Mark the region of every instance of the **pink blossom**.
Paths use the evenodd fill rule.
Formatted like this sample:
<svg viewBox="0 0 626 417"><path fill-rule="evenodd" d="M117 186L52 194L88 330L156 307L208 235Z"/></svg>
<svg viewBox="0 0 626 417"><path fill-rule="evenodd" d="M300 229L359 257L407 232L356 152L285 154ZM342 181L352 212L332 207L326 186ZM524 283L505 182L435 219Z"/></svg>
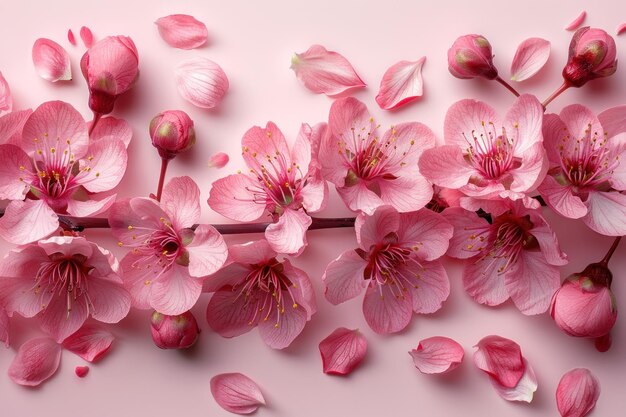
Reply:
<svg viewBox="0 0 626 417"><path fill-rule="evenodd" d="M483 77L490 80L498 77L498 72L493 63L492 47L486 38L480 35L471 34L458 37L448 51L448 67L451 74L458 78L465 79L479 77Z"/></svg>
<svg viewBox="0 0 626 417"><path fill-rule="evenodd" d="M25 246L13 249L0 263L0 302L11 316L15 312L25 317L38 317L42 329L52 336L59 343L78 330L88 317L106 323L116 323L126 316L130 307L130 297L117 273L118 263L110 253L82 237L64 237L55 237Z"/></svg>
<svg viewBox="0 0 626 417"><path fill-rule="evenodd" d="M584 417L589 414L595 406L600 394L600 386L598 380L588 369L582 368L576 368L564 374L559 382L556 392L556 401L559 412L562 417Z"/></svg>
<svg viewBox="0 0 626 417"><path fill-rule="evenodd" d="M316 161L312 156L310 137L312 131L309 125L303 124L294 145L290 148L281 131L273 122L268 122L265 128L256 126L247 131L242 138L243 157L249 169L249 173L239 173L214 181L208 202L212 209L231 219L244 222L257 220L266 212L274 222L265 230L265 237L274 251L287 254L300 254L306 246L306 232L312 221L308 213L314 213L323 209L327 198L327 186L315 168Z"/></svg>
<svg viewBox="0 0 626 417"><path fill-rule="evenodd" d="M614 39L603 30L601 29L586 27L582 27L575 32L570 43L568 61L562 72L563 77L567 85L575 87L580 87L592 79L609 76L615 73L617 69L616 46Z"/></svg>
<svg viewBox="0 0 626 417"><path fill-rule="evenodd" d="M542 132L543 107L534 96L522 95L516 101L502 122L493 108L482 102L468 99L457 102L447 111L444 127L445 145L426 150L419 162L420 171L433 183L442 187L458 190L470 198L461 199L461 205L469 210L472 199L500 200L506 198L513 200L522 199L527 207L539 207L539 203L527 196L543 181L547 167Z"/></svg>
<svg viewBox="0 0 626 417"><path fill-rule="evenodd" d="M0 199L12 200L0 221L0 236L13 243L21 244L36 241L54 232L59 226L58 213L79 217L89 216L105 212L115 199L115 194L102 197L97 193L111 190L119 183L126 169L127 157L125 145L118 139L90 141L84 119L71 105L58 101L43 103L30 115L23 128L22 139L18 145L10 144L0 145L0 160L5 161L0 167Z"/></svg>
<svg viewBox="0 0 626 417"><path fill-rule="evenodd" d="M571 105L564 108L559 115L549 113L545 117L543 127L550 167L548 174L539 188L540 193L548 205L558 213L569 218L581 218L586 225L595 231L604 235L619 236L626 234L626 165L622 162L626 156L626 143L623 139L626 128L626 106L616 107L605 111L596 117L589 109L581 105Z"/></svg>
<svg viewBox="0 0 626 417"><path fill-rule="evenodd" d="M325 285L325 295L328 301L335 305L356 297L367 287L363 305L363 313L368 324L376 332L382 334L399 332L409 324L413 312L426 314L436 312L448 297L450 288L447 273L438 259L446 252L453 231L452 227L441 215L425 209L416 212L400 213L391 206L381 206L370 216L362 214L358 216L355 226L359 247L345 252L328 265L322 278Z"/></svg>
<svg viewBox="0 0 626 417"><path fill-rule="evenodd" d="M477 302L492 306L502 304L510 297L521 312L528 315L543 313L547 310L552 296L558 287L560 281L559 266L567 264L567 257L560 249L555 235L538 210L525 208L520 202L510 202L508 210L494 216L491 224L474 213L460 208L449 208L443 212L444 217L454 225L454 236L450 242L449 256L466 260L463 272L463 283L466 291Z"/></svg>
<svg viewBox="0 0 626 417"><path fill-rule="evenodd" d="M352 97L336 100L332 105L329 116L328 132L322 139L319 154L323 177L334 184L345 204L352 210L372 214L376 208L382 205L390 205L402 213L418 210L426 205L431 199L433 191L430 184L419 172L417 162L424 151L435 146L435 137L432 131L424 125L416 122L399 124L388 129L381 138L377 133L377 127L364 104Z"/></svg>
<svg viewBox="0 0 626 417"><path fill-rule="evenodd" d="M174 316L165 315L155 311L151 317L151 332L154 343L161 349L185 349L194 345L198 338L200 330L198 326L195 318L190 311L185 312L182 314Z"/></svg>
<svg viewBox="0 0 626 417"><path fill-rule="evenodd" d="M287 260L277 261L278 255L265 239L241 245L234 245L229 248L229 259L226 266L216 274L205 281L204 288L205 292L214 292L207 308L207 320L212 329L225 338L239 336L258 326L262 340L269 346L275 349L285 349L302 331L316 310L315 295L307 274L294 266Z"/></svg>
<svg viewBox="0 0 626 417"><path fill-rule="evenodd" d="M134 307L142 309L152 308L163 314L178 315L188 311L197 301L202 289L202 282L206 276L215 272L223 265L227 257L227 247L221 235L211 225L200 225L193 229L194 224L200 219L199 188L190 177L175 177L164 187L161 202L148 198L137 197L116 202L110 210L109 219L113 234L119 239L118 245L132 249L121 261L122 277L125 285L131 293Z"/></svg>

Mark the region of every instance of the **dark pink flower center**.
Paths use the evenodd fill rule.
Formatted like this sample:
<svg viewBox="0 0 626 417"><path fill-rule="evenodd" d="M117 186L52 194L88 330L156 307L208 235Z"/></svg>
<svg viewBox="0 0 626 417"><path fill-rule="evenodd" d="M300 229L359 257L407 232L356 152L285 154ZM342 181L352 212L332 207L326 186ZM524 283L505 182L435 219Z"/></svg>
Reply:
<svg viewBox="0 0 626 417"><path fill-rule="evenodd" d="M513 140L508 137L505 129L502 127L502 134L498 135L495 126L492 122L482 122L483 132L472 130L470 139L465 133L463 136L468 145L466 149L466 159L485 179L496 180L500 178L505 174L513 167L515 162L513 157L514 145Z"/></svg>
<svg viewBox="0 0 626 417"><path fill-rule="evenodd" d="M88 292L88 275L93 268L86 264L87 258L86 256L78 254L70 256L60 253L56 253L49 256L49 261L42 263L36 275L34 288L35 294L44 291L66 297L67 311L69 316L72 309L72 304L82 297L86 299L88 308L92 306ZM42 305L42 310L47 306Z"/></svg>

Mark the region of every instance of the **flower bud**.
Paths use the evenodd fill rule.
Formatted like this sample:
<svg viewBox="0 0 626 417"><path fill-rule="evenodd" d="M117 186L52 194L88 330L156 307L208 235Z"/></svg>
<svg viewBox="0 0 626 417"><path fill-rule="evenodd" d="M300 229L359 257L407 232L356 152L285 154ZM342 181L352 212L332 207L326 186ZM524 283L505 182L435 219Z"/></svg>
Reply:
<svg viewBox="0 0 626 417"><path fill-rule="evenodd" d="M182 349L191 347L197 340L200 331L195 318L189 310L181 315L171 316L162 314L154 310L151 319L151 332L154 343L161 349Z"/></svg>
<svg viewBox="0 0 626 417"><path fill-rule="evenodd" d="M451 74L458 78L465 79L478 77L482 77L491 80L497 77L498 72L493 63L492 49L490 43L483 36L471 34L459 37L448 51L448 60L449 70Z"/></svg>
<svg viewBox="0 0 626 417"><path fill-rule="evenodd" d="M189 149L195 144L195 136L194 123L185 112L177 110L169 110L161 113L154 117L150 123L149 130L152 143L158 150L161 157L167 159L172 159L179 153Z"/></svg>
<svg viewBox="0 0 626 417"><path fill-rule="evenodd" d="M617 70L616 47L614 39L603 30L594 28L584 27L576 31L571 41L569 51L568 61L563 71L563 76L567 84L574 87L580 87L588 81L596 78L610 76Z"/></svg>

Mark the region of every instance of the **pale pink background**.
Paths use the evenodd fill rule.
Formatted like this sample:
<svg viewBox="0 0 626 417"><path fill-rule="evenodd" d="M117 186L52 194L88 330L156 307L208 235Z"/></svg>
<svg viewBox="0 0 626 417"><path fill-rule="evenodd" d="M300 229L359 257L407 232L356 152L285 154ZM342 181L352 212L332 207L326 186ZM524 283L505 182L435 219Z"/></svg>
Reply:
<svg viewBox="0 0 626 417"><path fill-rule="evenodd" d="M331 100L306 91L289 69L291 55L317 42L342 53L351 61L369 87L354 94L366 103L383 127L410 119L427 123L440 137L446 108L461 97L481 98L503 110L513 102L511 95L493 82L456 80L447 73L446 50L457 36L468 33L483 33L494 45L495 61L505 79L517 44L527 37L538 36L551 40L554 52L541 74L518 87L544 98L560 84L560 74L571 34L562 29L586 6L588 13L586 23L614 32L617 25L626 19L626 2L619 0L599 2L581 1L465 2L392 0L373 2L328 0L307 2L275 1L203 1L185 2L113 0L93 2L59 0L48 2L2 0L0 4L0 69L12 87L17 108L34 107L45 100L66 99L89 118L86 89L77 64L84 48L68 45L66 31L88 25L98 39L110 34L130 34L139 49L141 76L133 91L119 100L115 114L127 119L135 130L126 177L119 188L122 196L144 195L155 190L159 160L147 137L147 126L152 116L161 110L179 108L188 112L197 124L198 141L192 153L172 162L169 175L191 175L202 187L204 221L225 222L205 204L211 182L242 167L238 141L250 126L273 120L293 139L301 122L325 121ZM301 336L285 351L272 351L262 343L256 331L229 341L211 332L203 319L207 298L202 298L194 310L203 331L197 347L187 352L161 351L151 343L147 312L134 312L113 330L118 337L114 350L83 379L74 376L74 367L86 363L65 351L59 372L40 389L26 389L13 384L5 374L16 348L35 332L26 320L16 319L12 349L0 349L0 414L7 417L34 416L227 416L214 402L209 391L209 378L220 372L244 372L259 383L269 403L257 415L302 417L406 415L479 417L486 416L557 416L554 394L560 375L574 367L589 367L599 378L603 389L594 416L622 416L626 407L626 320L621 316L614 331L614 346L608 353L597 353L590 342L571 338L558 331L548 316L524 317L510 303L496 309L474 304L464 292L460 280L460 263L445 260L452 283L452 294L440 312L429 317L416 317L405 332L385 338L371 332L361 314L361 298L334 308L323 298L320 280L325 265L344 250L356 246L352 229L310 232L308 250L293 263L309 272L317 292L319 310ZM472 346L485 335L497 334L517 340L538 375L539 387L532 405L509 403L499 398L485 377L471 363ZM198 55L212 58L225 69L232 86L218 111L202 111L183 101L176 93L172 71L180 61ZM392 114L378 109L374 101L379 81L386 68L400 59L414 60L426 54L424 99ZM346 379L323 375L317 344L338 326L360 328L370 343L365 364ZM458 340L466 350L466 360L456 372L443 378L418 374L406 352L417 346L419 339L441 334ZM612 240L592 233L578 222L562 220L545 211L572 262L563 269L563 277L600 258ZM171 49L160 39L153 21L170 13L188 13L207 23L210 39L209 45L193 52ZM36 76L30 57L31 46L37 37L48 37L64 45L72 57L75 81L53 85ZM565 104L581 102L597 111L626 102L626 70L622 67L613 78L590 83L583 89L568 92L549 107L556 112ZM618 306L626 309L626 246L621 246L612 262ZM220 150L230 153L232 160L224 170L206 168L208 156ZM322 216L348 215L333 190L330 206ZM617 39L620 61L626 64L626 36ZM115 242L103 232L88 233L110 248ZM228 242L243 241L249 237L228 238Z"/></svg>

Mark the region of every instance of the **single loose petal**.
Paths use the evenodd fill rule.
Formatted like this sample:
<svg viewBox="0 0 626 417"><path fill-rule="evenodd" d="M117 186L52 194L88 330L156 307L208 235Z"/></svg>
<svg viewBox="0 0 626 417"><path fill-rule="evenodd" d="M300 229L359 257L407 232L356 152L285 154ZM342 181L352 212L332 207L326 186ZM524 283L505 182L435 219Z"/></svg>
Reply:
<svg viewBox="0 0 626 417"><path fill-rule="evenodd" d="M292 59L291 68L295 73L298 79L304 84L306 88L315 93L323 93L327 95L337 95L351 88L365 87L366 85L358 75L350 63L345 57L338 53L333 51L329 51L321 45L313 45L306 52L299 54L295 54Z"/></svg>
<svg viewBox="0 0 626 417"><path fill-rule="evenodd" d="M75 374L80 378L84 378L88 373L90 368L87 366L77 366L75 369Z"/></svg>
<svg viewBox="0 0 626 417"><path fill-rule="evenodd" d="M536 376L533 369L524 359L525 371L517 385L511 388L499 384L496 379L490 378L493 387L502 398L508 401L521 401L529 403L531 402L538 385Z"/></svg>
<svg viewBox="0 0 626 417"><path fill-rule="evenodd" d="M256 411L261 405L265 405L265 400L261 391L257 384L248 377L240 373L226 373L214 376L210 382L211 392L216 402L225 410L237 414L250 414Z"/></svg>
<svg viewBox="0 0 626 417"><path fill-rule="evenodd" d="M423 89L422 68L426 58L425 56L414 62L408 61L401 61L395 64L386 71L381 81L378 95L376 97L376 101L382 109L388 110L397 108L414 100L423 95Z"/></svg>
<svg viewBox="0 0 626 417"><path fill-rule="evenodd" d="M626 22L624 23L619 24L616 30L616 35L618 35L618 36L626 32Z"/></svg>
<svg viewBox="0 0 626 417"><path fill-rule="evenodd" d="M60 363L62 349L60 345L50 338L36 338L25 342L19 349L9 368L8 373L12 381L20 385L29 386L37 386L52 376L56 371Z"/></svg>
<svg viewBox="0 0 626 417"><path fill-rule="evenodd" d="M5 310L0 308L0 342L4 343L8 349L10 341L9 336L9 318Z"/></svg>
<svg viewBox="0 0 626 417"><path fill-rule="evenodd" d="M513 341L499 336L487 336L479 341L476 347L478 348L473 357L475 365L486 373L504 387L513 388L517 385L524 374L525 366L519 345Z"/></svg>
<svg viewBox="0 0 626 417"><path fill-rule="evenodd" d="M449 372L455 369L461 364L464 357L464 351L461 345L452 339L440 336L436 336L420 341L418 347L409 352L414 362L415 366L421 373L428 374L440 374Z"/></svg>
<svg viewBox="0 0 626 417"><path fill-rule="evenodd" d="M511 79L514 81L522 81L530 78L536 74L546 63L550 55L550 42L540 38L530 38L523 41L519 46L515 54L511 67Z"/></svg>
<svg viewBox="0 0 626 417"><path fill-rule="evenodd" d="M32 57L35 68L39 76L46 80L53 82L61 80L72 80L70 60L68 53L57 43L49 39L41 38L35 41L32 51Z"/></svg>
<svg viewBox="0 0 626 417"><path fill-rule="evenodd" d="M196 57L183 62L177 68L175 72L176 83L179 94L186 100L198 107L211 109L217 106L221 102L229 87L229 82L227 76L219 65L209 59L202 57Z"/></svg>
<svg viewBox="0 0 626 417"><path fill-rule="evenodd" d="M565 30L569 31L573 31L579 28L585 19L586 17L586 11L583 10L574 20L565 27Z"/></svg>
<svg viewBox="0 0 626 417"><path fill-rule="evenodd" d="M562 417L584 417L594 408L600 394L600 388L598 380L588 369L580 368L576 368L564 374L559 383L556 392L557 407Z"/></svg>
<svg viewBox="0 0 626 417"><path fill-rule="evenodd" d="M72 30L70 29L68 29L67 37L70 44L74 46L77 44L75 36Z"/></svg>
<svg viewBox="0 0 626 417"><path fill-rule="evenodd" d="M367 350L367 341L363 335L357 330L351 330L341 327L332 332L330 335L320 342L319 348L323 363L323 372L327 374L336 375L346 375L350 373L362 362Z"/></svg>
<svg viewBox="0 0 626 417"><path fill-rule="evenodd" d="M207 164L209 168L217 168L219 169L224 167L229 161L229 155L223 152L218 152L210 157Z"/></svg>
<svg viewBox="0 0 626 417"><path fill-rule="evenodd" d="M114 336L109 332L99 327L91 325L86 325L64 340L62 344L64 348L74 353L89 362L95 362L103 357L109 350L114 340Z"/></svg>
<svg viewBox="0 0 626 417"><path fill-rule="evenodd" d="M9 86L7 82L0 71L0 116L12 110L12 104L13 104L11 91Z"/></svg>
<svg viewBox="0 0 626 417"><path fill-rule="evenodd" d="M82 41L85 47L90 49L92 45L94 40L93 35L91 31L88 27L84 26L82 26L79 33Z"/></svg>
<svg viewBox="0 0 626 417"><path fill-rule="evenodd" d="M183 49L187 50L197 48L203 45L207 42L208 32L205 24L199 21L192 16L181 14L176 14L160 18L154 23L158 26L159 33L163 40L171 46L175 48Z"/></svg>

